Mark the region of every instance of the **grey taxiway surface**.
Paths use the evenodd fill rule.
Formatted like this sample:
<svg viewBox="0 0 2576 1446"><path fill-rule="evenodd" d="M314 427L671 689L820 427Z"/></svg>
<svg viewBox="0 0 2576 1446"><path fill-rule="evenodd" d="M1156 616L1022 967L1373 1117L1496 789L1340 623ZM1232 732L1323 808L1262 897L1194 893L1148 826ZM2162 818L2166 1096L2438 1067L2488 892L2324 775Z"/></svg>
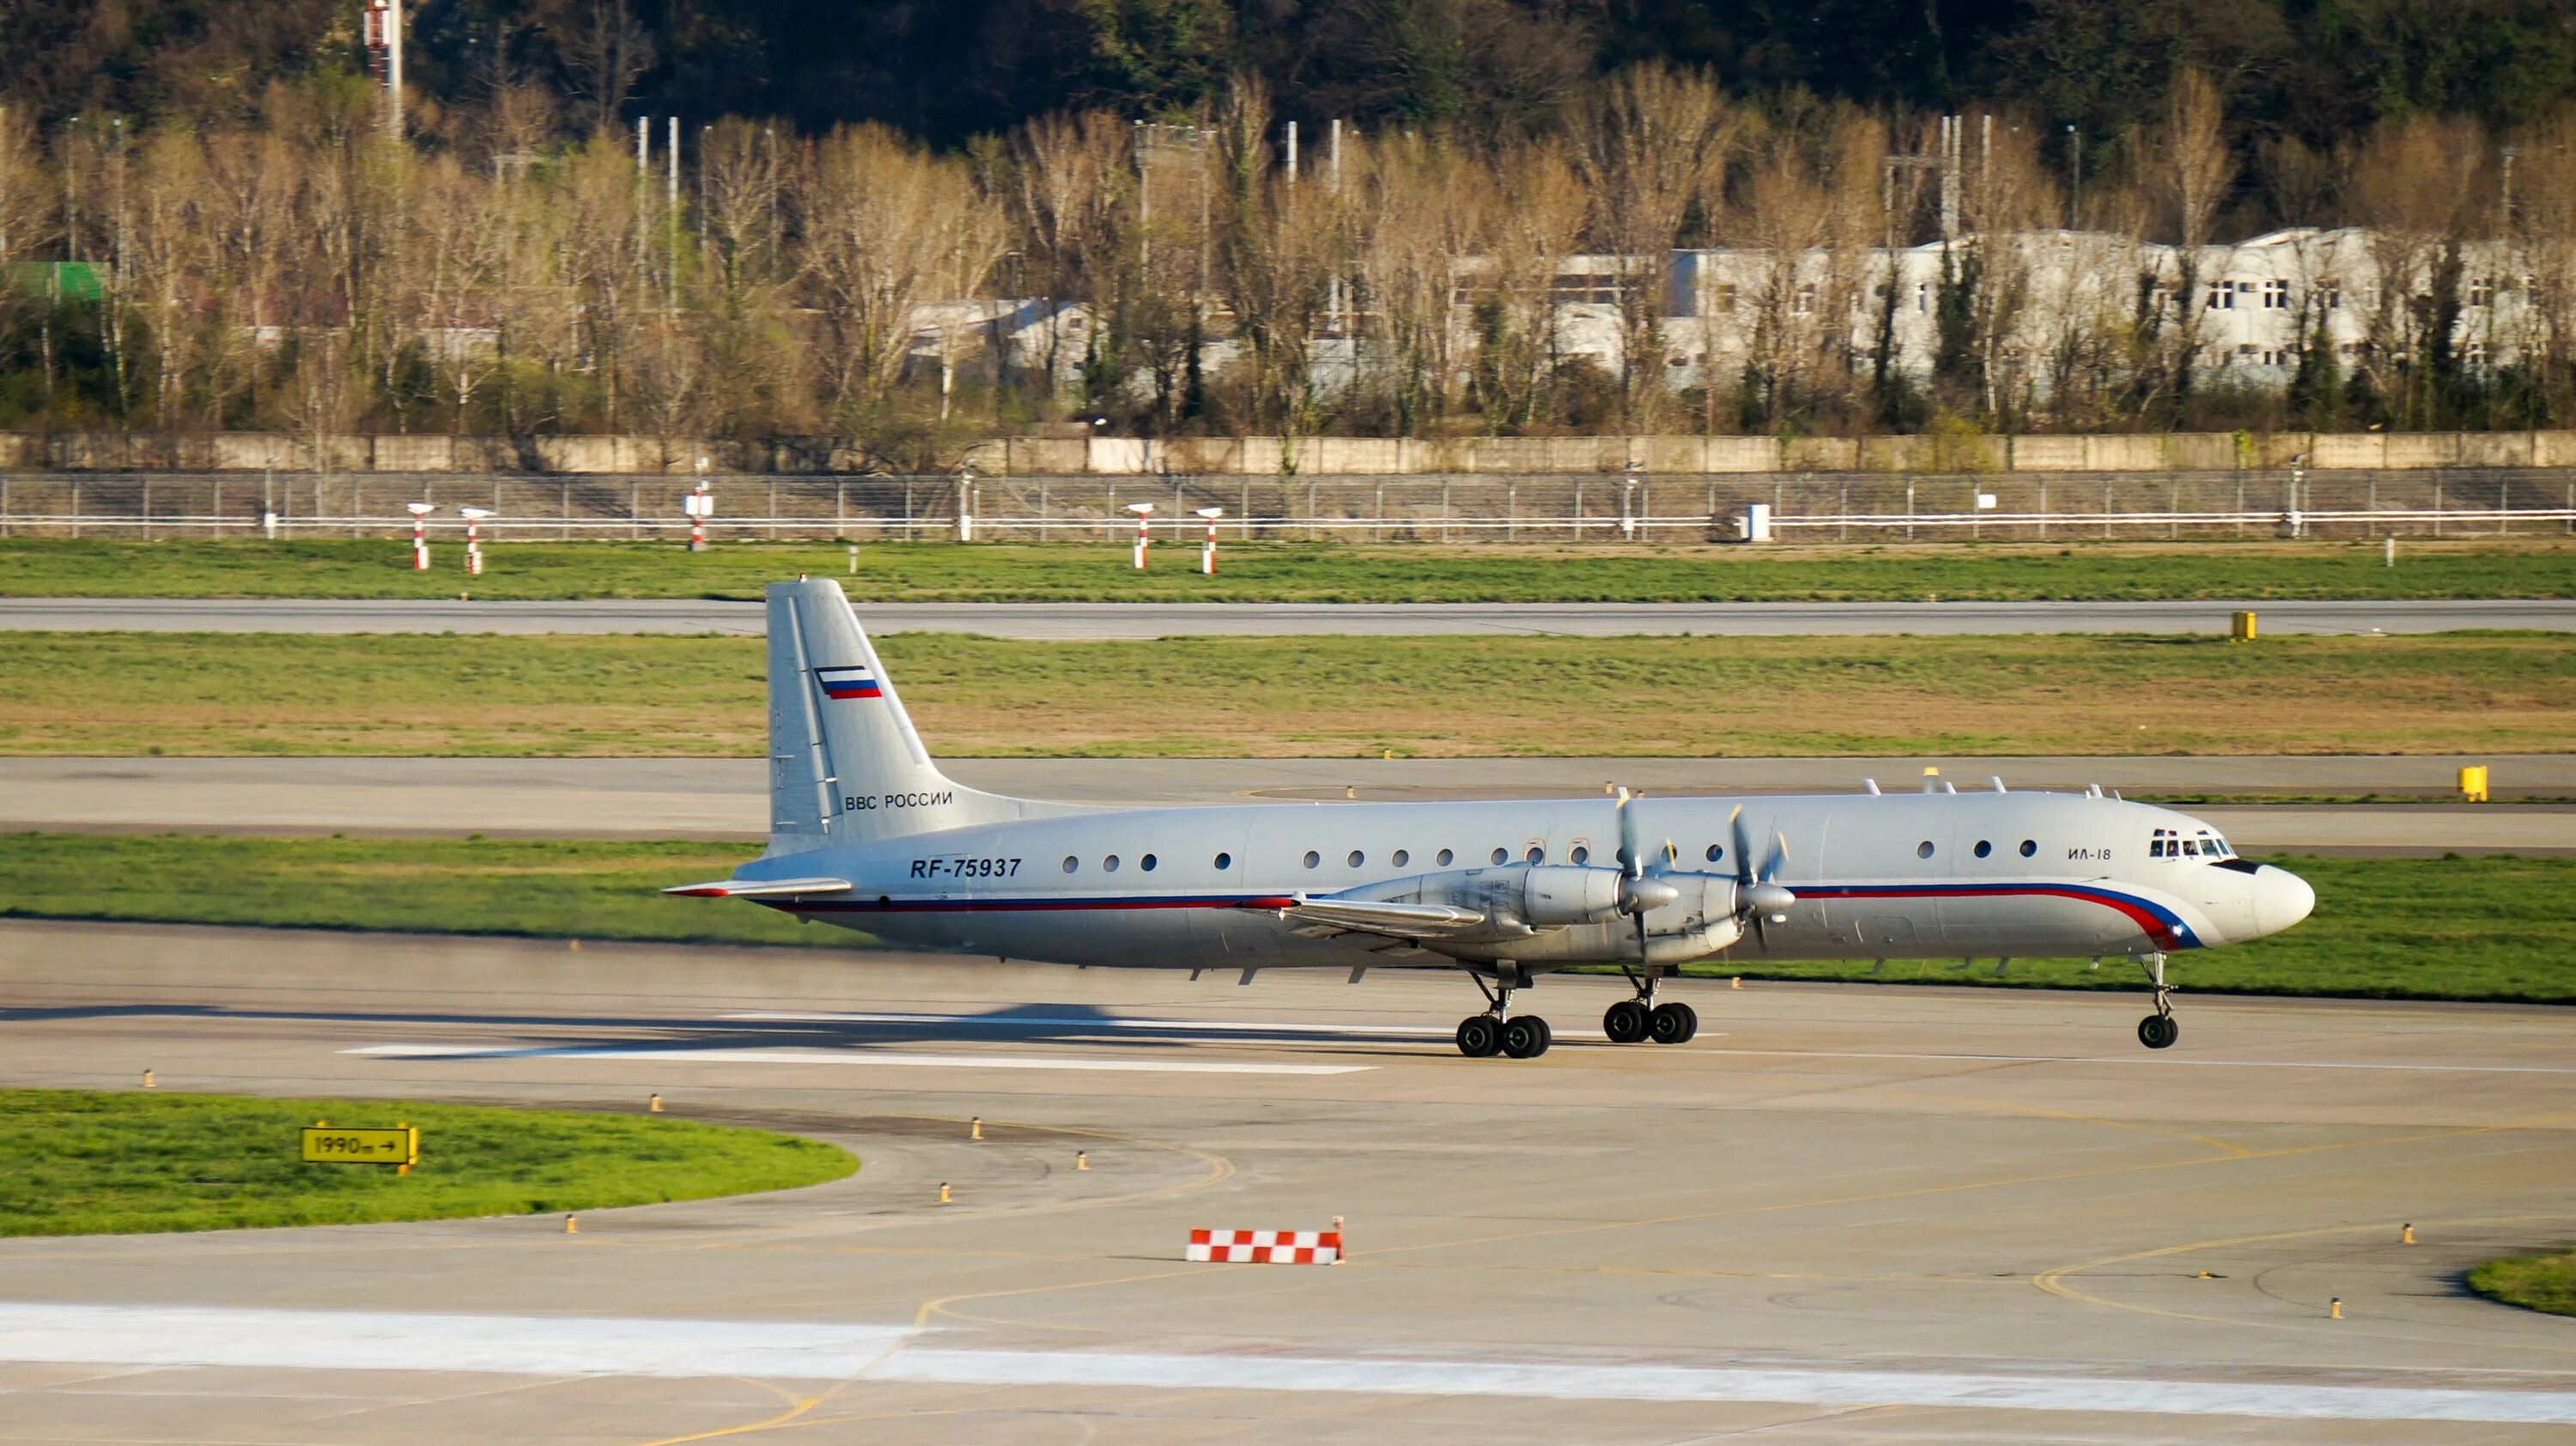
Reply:
<svg viewBox="0 0 2576 1446"><path fill-rule="evenodd" d="M1770 1442L2565 1442L2576 1427L2576 1336L2566 1322L2480 1302L2458 1284L2470 1264L2576 1237L2576 1078L2565 1010L2184 1000L2181 1045L2150 1055L2129 1039L2134 997L1951 990L1698 986L1704 1031L1687 1047L1607 1046L1591 1027L1615 982L1550 980L1521 1000L1558 1022L1558 1047L1537 1062L1461 1060L1445 1038L1471 993L1453 978L1215 980L786 950L551 949L539 943L24 924L0 926L0 1082L125 1088L150 1066L163 1089L493 1101L635 1111L656 1091L675 1114L790 1129L846 1144L866 1166L848 1181L765 1197L557 1216L189 1235L0 1241L0 1441L670 1442L780 1432L816 1442L1689 1443L1748 1435ZM1339 1216L1352 1249L1347 1267L1184 1264L1189 1229L1320 1229Z"/></svg>
<svg viewBox="0 0 2576 1446"><path fill-rule="evenodd" d="M1340 800L1599 795L1610 781L1650 792L1851 791L1874 777L1884 789L1919 787L1927 765L1955 786L2080 789L2090 784L2134 794L2425 800L2367 805L2185 805L2247 849L2576 852L2576 754L2478 757L2278 757L1687 759L1474 759L942 760L958 782L1009 794L1102 803L1323 802ZM0 830L194 831L765 839L767 778L760 760L335 758L0 758ZM2498 799L2538 797L2561 803L2477 806L2439 803L2462 762L2488 763Z"/></svg>
<svg viewBox="0 0 2576 1446"><path fill-rule="evenodd" d="M2433 632L2469 628L2576 630L2576 600L2455 599L2414 601L2039 601L2025 602L1368 604L1014 603L865 603L860 617L874 632L965 632L1005 638L1079 640L1195 635L1945 635L2055 633L2226 633L2233 609L2255 609L2266 632L2348 634ZM760 603L705 600L570 601L110 599L0 598L0 629L329 633L716 633L758 635L764 628Z"/></svg>

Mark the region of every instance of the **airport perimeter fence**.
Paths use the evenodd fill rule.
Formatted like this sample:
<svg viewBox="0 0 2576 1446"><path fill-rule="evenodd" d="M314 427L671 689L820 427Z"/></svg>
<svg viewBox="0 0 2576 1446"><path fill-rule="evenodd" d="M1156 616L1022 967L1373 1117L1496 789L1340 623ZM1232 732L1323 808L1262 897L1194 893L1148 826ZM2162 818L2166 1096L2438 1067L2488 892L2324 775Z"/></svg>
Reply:
<svg viewBox="0 0 2576 1446"><path fill-rule="evenodd" d="M2391 471L2138 473L1407 476L802 477L756 474L710 476L709 540L1126 542L1136 532L1135 504L1152 504L1149 526L1157 541L1199 541L1214 507L1221 539L1460 544L1694 544L1740 541L1747 507L1765 505L1773 538L1792 543L2531 536L2576 534L2576 470L2452 469ZM407 537L413 524L405 504L429 504L428 530L444 538L462 531L461 507L488 509L482 535L494 541L675 539L692 529L682 506L693 480L666 476L500 477L378 473L130 474L0 472L0 537Z"/></svg>

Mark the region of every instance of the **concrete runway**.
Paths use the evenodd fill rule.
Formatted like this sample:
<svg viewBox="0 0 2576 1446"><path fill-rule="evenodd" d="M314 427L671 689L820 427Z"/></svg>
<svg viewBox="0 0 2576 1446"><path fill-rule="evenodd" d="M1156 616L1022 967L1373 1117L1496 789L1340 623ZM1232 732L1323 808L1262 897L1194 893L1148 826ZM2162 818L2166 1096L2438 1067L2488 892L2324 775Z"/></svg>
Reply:
<svg viewBox="0 0 2576 1446"><path fill-rule="evenodd" d="M2224 634L2233 609L2256 609L2264 631L2276 634L2429 633L2470 627L2576 631L2576 600L2317 601L1514 604L863 603L861 619L874 633L962 632L1021 639L1087 640L1194 635L1938 635L2072 633ZM759 603L697 600L525 602L15 598L0 600L0 630L123 630L203 632L604 634L608 633L761 634L765 623Z"/></svg>
<svg viewBox="0 0 2576 1446"><path fill-rule="evenodd" d="M784 1127L846 1144L866 1161L854 1179L779 1196L585 1213L574 1236L554 1218L0 1243L0 1441L659 1442L790 1430L812 1442L1689 1443L1747 1434L1780 1443L2222 1442L2553 1443L2576 1427L2576 1334L2567 1322L2479 1302L2457 1284L2471 1263L2576 1238L2576 1077L2565 1010L2183 999L2181 1044L2159 1055L2135 1048L2136 997L1894 988L1692 987L1705 1024L1693 1045L1608 1047L1592 1030L1611 983L1551 980L1522 998L1558 1023L1559 1046L1538 1062L1460 1060L1444 1038L1472 991L1438 977L1208 979L777 951L599 948L573 956L530 943L20 923L0 927L0 1081L127 1088L148 1065L165 1089L497 1101L636 1111L654 1090L680 1115ZM1189 1228L1318 1228L1345 1216L1354 1259L1342 1267L1184 1265Z"/></svg>
<svg viewBox="0 0 2576 1446"><path fill-rule="evenodd" d="M1888 790L1916 787L1928 763L1961 788L1983 788L1997 775L2009 786L2228 796L2422 796L2427 802L2349 806L2192 806L2243 848L2416 853L2450 850L2576 851L2576 806L2440 804L2461 762L2489 762L2498 797L2576 798L2576 755L2532 755L2480 758L2347 756L2067 758L1216 760L945 759L958 782L1009 794L1105 803L1295 802L1599 794L1608 780L1656 793L1853 790L1873 776ZM0 758L0 829L286 833L764 839L767 827L765 766L745 759Z"/></svg>

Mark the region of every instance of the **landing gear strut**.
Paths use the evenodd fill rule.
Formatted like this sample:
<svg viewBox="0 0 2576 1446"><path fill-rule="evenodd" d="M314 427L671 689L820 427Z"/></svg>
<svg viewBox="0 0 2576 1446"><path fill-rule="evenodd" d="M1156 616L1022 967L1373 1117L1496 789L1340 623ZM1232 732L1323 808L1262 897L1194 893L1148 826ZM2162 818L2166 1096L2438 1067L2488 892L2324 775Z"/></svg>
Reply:
<svg viewBox="0 0 2576 1446"><path fill-rule="evenodd" d="M1456 1044L1463 1056L1490 1057L1500 1053L1516 1059L1534 1058L1546 1053L1552 1042L1552 1031L1544 1019L1534 1015L1508 1016L1509 999L1515 987L1527 987L1527 976L1514 969L1497 974L1495 985L1488 987L1482 977L1470 973L1471 980L1488 999L1489 1011L1462 1019L1456 1031Z"/></svg>
<svg viewBox="0 0 2576 1446"><path fill-rule="evenodd" d="M1695 1011L1687 1004L1674 1002L1658 1005L1653 998L1659 975L1650 971L1642 976L1623 967L1622 972L1637 991L1637 998L1612 1005L1604 1014L1603 1025L1605 1036L1616 1045L1650 1039L1655 1043L1672 1044L1684 1043L1695 1035L1698 1023Z"/></svg>
<svg viewBox="0 0 2576 1446"><path fill-rule="evenodd" d="M2166 955L2159 950L2145 955L2137 960L2147 973L2154 989L2154 1013L2142 1019L2136 1029L2140 1044L2150 1049L2164 1050L2176 1042L2179 1030L2171 1005L2171 991L2164 974Z"/></svg>

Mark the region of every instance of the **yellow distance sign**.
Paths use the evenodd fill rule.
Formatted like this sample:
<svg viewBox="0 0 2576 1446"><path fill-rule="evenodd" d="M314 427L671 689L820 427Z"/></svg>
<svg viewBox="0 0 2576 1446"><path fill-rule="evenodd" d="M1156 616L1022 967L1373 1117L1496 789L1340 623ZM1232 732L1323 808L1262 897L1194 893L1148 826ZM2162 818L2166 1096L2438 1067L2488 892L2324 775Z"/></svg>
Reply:
<svg viewBox="0 0 2576 1446"><path fill-rule="evenodd" d="M418 1162L418 1127L370 1128L322 1127L306 1127L300 1130L302 1162L409 1165Z"/></svg>

